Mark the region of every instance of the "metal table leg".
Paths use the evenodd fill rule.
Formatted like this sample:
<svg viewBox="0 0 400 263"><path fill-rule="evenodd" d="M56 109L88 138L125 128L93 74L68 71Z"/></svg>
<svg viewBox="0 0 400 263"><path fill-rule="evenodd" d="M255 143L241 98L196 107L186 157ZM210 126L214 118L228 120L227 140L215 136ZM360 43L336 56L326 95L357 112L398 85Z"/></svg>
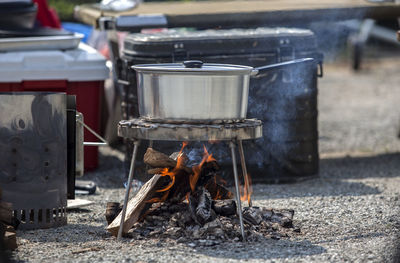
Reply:
<svg viewBox="0 0 400 263"><path fill-rule="evenodd" d="M252 206L252 202L249 190L250 184L249 176L247 172L246 164L245 159L242 142L242 140L238 140L239 149L239 153L241 161L241 164L243 175L245 181L245 185L247 193L249 197L248 202L248 206L250 207Z"/></svg>
<svg viewBox="0 0 400 263"><path fill-rule="evenodd" d="M239 183L238 176L236 159L235 150L236 146L234 142L231 141L229 145L231 149L232 158L234 175L235 184L236 194L236 200L238 207L237 206L239 218L240 223L241 233L243 241L245 241L246 240L244 230L243 219L241 202L239 188Z"/></svg>
<svg viewBox="0 0 400 263"><path fill-rule="evenodd" d="M120 225L117 238L119 240L121 240L124 226L124 221L126 213L127 205L129 197L129 193L130 191L133 178L134 169L136 156L137 154L138 147L140 143L140 140L135 140L134 143L134 147L131 161L129 175L128 182L128 186L127 184L125 195L121 218Z"/></svg>

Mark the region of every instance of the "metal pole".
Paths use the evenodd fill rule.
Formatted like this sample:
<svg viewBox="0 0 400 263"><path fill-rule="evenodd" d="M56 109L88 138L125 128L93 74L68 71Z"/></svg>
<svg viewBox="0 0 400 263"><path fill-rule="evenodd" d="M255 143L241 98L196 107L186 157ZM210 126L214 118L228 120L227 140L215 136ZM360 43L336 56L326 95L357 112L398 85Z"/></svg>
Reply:
<svg viewBox="0 0 400 263"><path fill-rule="evenodd" d="M135 140L134 143L134 147L131 161L129 174L128 183L125 194L124 203L121 218L120 225L117 238L119 240L121 240L123 231L124 223L124 221L126 213L127 205L129 197L129 193L130 191L133 178L134 168L137 151L140 142L139 140Z"/></svg>
<svg viewBox="0 0 400 263"><path fill-rule="evenodd" d="M232 158L234 175L235 184L236 194L236 200L238 207L237 206L239 218L241 231L242 239L244 241L246 241L244 230L243 219L241 203L240 197L239 186L238 176L236 159L235 150L236 146L234 142L231 141L229 145L231 149Z"/></svg>
<svg viewBox="0 0 400 263"><path fill-rule="evenodd" d="M241 164L243 175L245 181L245 185L247 193L249 197L248 202L249 207L252 207L252 202L249 189L250 185L249 174L248 176L246 165L244 153L243 149L242 140L238 140L239 150L240 157L241 161Z"/></svg>

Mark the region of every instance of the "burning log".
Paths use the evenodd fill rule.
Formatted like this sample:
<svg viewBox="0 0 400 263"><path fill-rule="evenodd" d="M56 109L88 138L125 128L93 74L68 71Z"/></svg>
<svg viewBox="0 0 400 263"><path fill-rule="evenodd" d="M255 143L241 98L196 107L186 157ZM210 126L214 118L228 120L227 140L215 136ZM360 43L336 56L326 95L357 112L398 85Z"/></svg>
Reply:
<svg viewBox="0 0 400 263"><path fill-rule="evenodd" d="M159 167L166 168L164 167L172 168L176 166L176 161L170 158L165 154L155 150L152 148L148 148L144 156L144 162L149 165L153 167Z"/></svg>
<svg viewBox="0 0 400 263"><path fill-rule="evenodd" d="M144 163L145 163L155 168L173 168L177 166L177 161L162 153L153 149L154 148L148 148L144 156ZM184 169L187 173L191 173L192 171L191 169L183 165L181 165L180 169Z"/></svg>
<svg viewBox="0 0 400 263"><path fill-rule="evenodd" d="M147 173L152 175L156 174L160 174L164 169L165 168L152 168L148 170Z"/></svg>
<svg viewBox="0 0 400 263"><path fill-rule="evenodd" d="M218 199L219 200L229 199L233 199L233 194L228 189L221 185L217 183L215 179L210 179L205 186L205 187L210 194L212 199L214 200Z"/></svg>
<svg viewBox="0 0 400 263"><path fill-rule="evenodd" d="M173 153L168 157L176 161L177 161L179 158L182 165L186 165L189 159L187 155L183 152L182 151L178 152L175 152ZM182 145L185 146L186 146L186 144Z"/></svg>

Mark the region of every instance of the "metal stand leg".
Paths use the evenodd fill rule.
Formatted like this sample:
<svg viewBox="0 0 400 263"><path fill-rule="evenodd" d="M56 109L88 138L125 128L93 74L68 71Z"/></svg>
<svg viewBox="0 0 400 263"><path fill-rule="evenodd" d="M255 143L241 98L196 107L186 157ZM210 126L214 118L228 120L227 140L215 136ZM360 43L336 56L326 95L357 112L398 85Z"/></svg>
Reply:
<svg viewBox="0 0 400 263"><path fill-rule="evenodd" d="M241 165L244 179L245 181L245 185L248 196L248 206L250 207L252 206L252 202L249 189L250 185L249 174L248 176L246 165L244 153L243 149L242 140L238 140L239 149L239 153L241 161Z"/></svg>
<svg viewBox="0 0 400 263"><path fill-rule="evenodd" d="M238 176L236 159L235 150L236 146L234 142L230 142L229 147L230 145L231 150L233 166L234 175L236 194L236 200L238 207L238 212L240 224L241 232L243 241L247 240L245 238L242 210L241 204L239 188L239 183Z"/></svg>
<svg viewBox="0 0 400 263"><path fill-rule="evenodd" d="M124 203L121 218L120 225L117 238L119 240L121 240L124 226L124 221L126 213L127 205L129 197L129 193L130 191L133 178L134 169L135 161L139 144L140 142L139 140L135 140L134 143L134 147L131 161L129 174L128 183L125 194Z"/></svg>

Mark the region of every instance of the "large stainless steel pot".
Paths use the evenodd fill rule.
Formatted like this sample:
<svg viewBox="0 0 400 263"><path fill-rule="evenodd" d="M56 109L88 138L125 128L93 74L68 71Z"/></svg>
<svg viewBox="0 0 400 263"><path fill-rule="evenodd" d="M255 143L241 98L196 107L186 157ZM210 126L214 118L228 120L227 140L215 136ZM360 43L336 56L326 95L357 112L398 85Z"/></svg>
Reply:
<svg viewBox="0 0 400 263"><path fill-rule="evenodd" d="M209 64L198 61L186 61L182 63L168 64L145 64L131 66L137 73L139 113L142 118L155 121L190 122L240 121L246 118L250 77L256 75L262 71L284 67L300 63L311 63L315 60L311 58L304 58L255 68L247 66L223 64Z"/></svg>

